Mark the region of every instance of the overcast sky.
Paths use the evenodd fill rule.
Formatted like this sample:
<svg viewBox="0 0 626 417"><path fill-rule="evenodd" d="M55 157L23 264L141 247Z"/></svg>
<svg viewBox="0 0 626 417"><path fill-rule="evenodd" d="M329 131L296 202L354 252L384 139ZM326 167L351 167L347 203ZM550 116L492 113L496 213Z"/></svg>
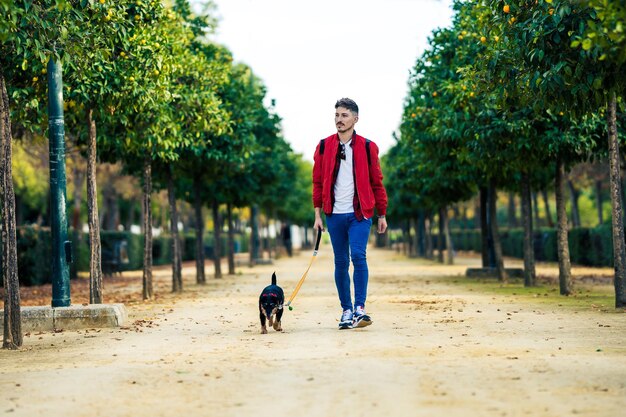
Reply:
<svg viewBox="0 0 626 417"><path fill-rule="evenodd" d="M335 132L334 123L334 104L340 97L349 97L356 101L360 109L360 119L356 127L358 133L376 142L383 153L393 145L392 133L397 130L400 122L410 69L427 44L427 38L433 29L451 25L451 0L333 0L300 1L294 0L214 0L220 21L217 34L212 38L231 49L236 61L247 63L268 88L268 99L276 99L276 111L282 119L283 134L295 151L312 161L314 149L319 140Z"/></svg>

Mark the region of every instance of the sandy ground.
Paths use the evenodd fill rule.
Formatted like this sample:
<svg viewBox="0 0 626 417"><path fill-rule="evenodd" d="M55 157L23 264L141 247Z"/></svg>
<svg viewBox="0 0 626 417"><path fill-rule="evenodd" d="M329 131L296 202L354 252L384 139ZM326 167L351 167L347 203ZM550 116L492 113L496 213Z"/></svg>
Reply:
<svg viewBox="0 0 626 417"><path fill-rule="evenodd" d="M466 259L451 267L405 258L393 252L369 249L370 277L368 308L374 324L364 329L337 331L340 312L332 275L331 245L324 245L295 303L295 310L284 312L282 333L260 334L257 305L258 295L275 269L281 286L289 296L311 257L308 253L252 269L242 268L239 275L211 281L203 288L194 284L194 269L186 269L186 287L183 295L164 294L156 303L130 303L130 325L125 329L29 334L21 351L0 351L0 413L8 415L119 416L343 416L619 416L626 410L626 315L613 312L575 311L507 296L480 294L441 278L461 274L477 259Z"/></svg>

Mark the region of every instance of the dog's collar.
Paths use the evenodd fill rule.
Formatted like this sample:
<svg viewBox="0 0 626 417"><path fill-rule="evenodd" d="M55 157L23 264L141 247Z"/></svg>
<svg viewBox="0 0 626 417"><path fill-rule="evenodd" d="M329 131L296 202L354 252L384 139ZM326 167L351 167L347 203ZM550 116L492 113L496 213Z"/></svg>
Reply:
<svg viewBox="0 0 626 417"><path fill-rule="evenodd" d="M283 309L283 305L282 304L278 306L278 308L279 310Z"/></svg>

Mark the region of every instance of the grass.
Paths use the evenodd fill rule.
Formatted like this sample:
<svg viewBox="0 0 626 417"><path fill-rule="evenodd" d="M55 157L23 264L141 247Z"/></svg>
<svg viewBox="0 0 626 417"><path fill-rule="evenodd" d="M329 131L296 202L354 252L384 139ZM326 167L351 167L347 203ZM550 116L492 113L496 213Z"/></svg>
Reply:
<svg viewBox="0 0 626 417"><path fill-rule="evenodd" d="M532 287L524 287L523 279L509 279L509 283L503 284L496 279L482 278L478 279L454 276L444 278L445 282L457 284L467 289L467 290L515 298L516 300L536 303L575 310L611 312L620 312L624 310L616 310L614 306L615 300L613 287L606 285L576 285L573 294L569 296L561 296L558 285L542 284Z"/></svg>

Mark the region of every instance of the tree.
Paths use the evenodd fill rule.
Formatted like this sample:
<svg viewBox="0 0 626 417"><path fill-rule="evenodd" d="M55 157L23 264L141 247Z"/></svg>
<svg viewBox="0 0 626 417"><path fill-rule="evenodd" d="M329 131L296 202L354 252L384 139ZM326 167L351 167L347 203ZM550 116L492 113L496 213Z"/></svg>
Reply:
<svg viewBox="0 0 626 417"><path fill-rule="evenodd" d="M506 47L501 50L510 53L510 62L515 63L515 72L512 77L518 85L527 87L529 92L527 101L536 112L546 112L554 117L563 116L569 119L578 120L584 115L598 111L609 99L608 124L611 133L611 104L617 91L624 91L623 53L617 49L602 47L604 39L607 46L615 41L611 38L617 31L617 25L612 29L608 21L617 24L618 20L602 19L595 8L584 4L573 5L568 1L552 0L534 4L530 3L510 4L507 12L503 11L504 2L493 0L488 3L493 13L489 27L500 32L506 41ZM614 243L616 272L616 305L626 305L622 287L618 288L618 283L623 282L626 275L626 255L623 242L623 227L620 195L613 194ZM612 165L612 189L620 191L617 138L609 134ZM567 163L568 159L560 154L581 147L565 140L551 147L559 164ZM570 294L569 277L560 276L561 293ZM613 36L617 42L623 36ZM595 33L589 38L588 33Z"/></svg>

